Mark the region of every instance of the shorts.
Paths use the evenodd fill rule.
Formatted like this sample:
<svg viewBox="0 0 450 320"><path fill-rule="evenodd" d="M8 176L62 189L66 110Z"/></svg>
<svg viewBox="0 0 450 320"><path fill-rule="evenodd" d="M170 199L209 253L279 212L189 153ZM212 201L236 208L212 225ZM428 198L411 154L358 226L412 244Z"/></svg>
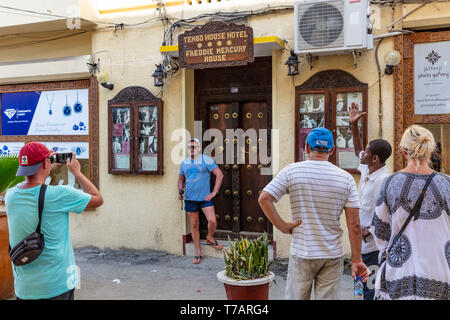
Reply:
<svg viewBox="0 0 450 320"><path fill-rule="evenodd" d="M213 202L211 201L197 201L185 200L185 211L188 212L196 212L200 210L200 208L203 208L213 206Z"/></svg>

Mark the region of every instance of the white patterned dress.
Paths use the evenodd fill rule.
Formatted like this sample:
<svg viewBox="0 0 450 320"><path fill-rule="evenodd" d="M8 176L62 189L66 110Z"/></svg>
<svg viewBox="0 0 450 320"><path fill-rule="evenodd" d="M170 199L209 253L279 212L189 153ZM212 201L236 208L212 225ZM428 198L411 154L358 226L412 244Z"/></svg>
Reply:
<svg viewBox="0 0 450 320"><path fill-rule="evenodd" d="M375 299L431 299L446 300L450 299L449 291L450 277L450 177L444 174L437 174L430 183L423 201L418 220L412 219L389 253L386 260L382 263L376 277L375 290ZM429 176L411 173L397 172L385 179L376 207L371 229L380 253L379 261L386 250L390 247L393 240L400 230L417 200Z"/></svg>

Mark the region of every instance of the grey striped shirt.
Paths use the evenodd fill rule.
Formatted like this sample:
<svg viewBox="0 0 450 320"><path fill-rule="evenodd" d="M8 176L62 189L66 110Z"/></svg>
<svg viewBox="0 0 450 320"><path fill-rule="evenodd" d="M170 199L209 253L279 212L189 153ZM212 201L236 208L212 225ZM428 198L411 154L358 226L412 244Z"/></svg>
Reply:
<svg viewBox="0 0 450 320"><path fill-rule="evenodd" d="M310 160L291 164L282 169L278 174L264 189L274 197L277 203L284 194L289 194L292 218L293 221L302 220L302 224L293 230L290 254L305 259L337 258L344 255L344 249L342 243L342 237L343 231L340 224L340 218L344 207L353 208L360 208L356 184L352 175L327 161L319 161Z"/></svg>

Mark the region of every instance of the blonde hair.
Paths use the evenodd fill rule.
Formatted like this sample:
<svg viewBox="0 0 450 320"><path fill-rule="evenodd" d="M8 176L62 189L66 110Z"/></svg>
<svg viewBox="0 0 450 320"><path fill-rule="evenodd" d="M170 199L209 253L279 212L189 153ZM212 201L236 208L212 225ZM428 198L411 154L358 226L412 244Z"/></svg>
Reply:
<svg viewBox="0 0 450 320"><path fill-rule="evenodd" d="M419 164L420 160L426 160L429 162L436 146L434 138L431 132L427 129L421 126L417 125L410 125L405 131L403 135L400 143L400 147L404 149L407 153L407 157L412 160L416 161L417 164Z"/></svg>

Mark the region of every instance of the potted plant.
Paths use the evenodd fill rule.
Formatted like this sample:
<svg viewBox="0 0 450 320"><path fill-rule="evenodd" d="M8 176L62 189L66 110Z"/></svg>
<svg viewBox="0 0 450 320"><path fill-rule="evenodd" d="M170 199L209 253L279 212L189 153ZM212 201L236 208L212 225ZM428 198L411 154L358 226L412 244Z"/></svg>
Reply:
<svg viewBox="0 0 450 320"><path fill-rule="evenodd" d="M268 262L268 235L265 233L256 239L250 240L242 238L233 242L228 238L229 247L224 251L225 270L220 271L217 275L218 280L223 282L228 300L268 300L269 284L274 280L275 276L273 272L268 270L272 262Z"/></svg>
<svg viewBox="0 0 450 320"><path fill-rule="evenodd" d="M6 212L0 212L0 299L5 299L11 297L14 291L14 281L12 271L11 261L8 254L9 242L9 236ZM0 191L2 201L3 203L3 195L6 191L8 189L14 186L20 182L24 181L24 177L17 177L16 173L19 165L18 156L4 155L0 157Z"/></svg>

